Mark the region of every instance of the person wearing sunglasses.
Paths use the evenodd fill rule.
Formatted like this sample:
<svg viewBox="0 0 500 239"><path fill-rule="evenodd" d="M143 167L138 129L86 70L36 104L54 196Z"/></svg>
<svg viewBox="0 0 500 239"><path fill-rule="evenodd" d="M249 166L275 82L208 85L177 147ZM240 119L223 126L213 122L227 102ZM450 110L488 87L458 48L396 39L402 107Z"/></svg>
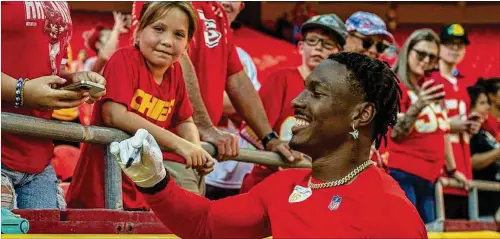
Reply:
<svg viewBox="0 0 500 239"><path fill-rule="evenodd" d="M434 79L428 77L428 73L434 69L437 63L440 44L439 38L436 33L429 29L421 29L412 33L403 46L399 57L393 70L400 78L403 95L400 103L401 113L396 124L388 134L389 141L387 145L389 173L399 184L408 198L416 207L425 224L436 220L434 187L436 181L439 177L446 162L449 175L466 184L466 178L461 172L456 170L454 159L450 149L451 145L447 136L450 127L447 117L447 113L443 104L444 93L442 84L438 84Z"/></svg>
<svg viewBox="0 0 500 239"><path fill-rule="evenodd" d="M345 24L349 34L346 40L345 51L362 53L372 58L379 58L384 52L394 41L393 35L387 31L386 25L382 19L376 15L372 13L358 11L356 12L348 18Z"/></svg>
<svg viewBox="0 0 500 239"><path fill-rule="evenodd" d="M432 78L443 84L446 95L445 102L450 123L451 131L448 135L451 143L457 170L464 173L468 180L472 180L472 173L471 156L469 143L471 135L477 134L480 129L484 117L475 113L470 115L470 100L467 90L467 81L462 74L456 74L457 65L463 60L467 46L470 42L466 30L459 24L452 24L442 27L440 34L440 48L439 71L433 74ZM444 193L445 211L446 218L457 219L468 219L468 191L464 189L450 188L443 188ZM444 173L444 177L449 176Z"/></svg>
<svg viewBox="0 0 500 239"><path fill-rule="evenodd" d="M302 56L302 64L297 67L280 69L269 76L263 83L259 93L265 109L270 124L281 140L285 141L289 141L293 135L291 129L297 122L294 116L294 109L290 103L304 88L304 81L309 74L324 60L330 55L341 51L345 43L345 38L347 31L342 20L336 14L327 14L325 15L318 15L310 18L302 25L301 30L303 38L298 44L298 48L299 52ZM241 187L240 192L246 192L279 169L260 165L254 165L253 169L244 179ZM257 148L261 149L263 148L258 139L254 137L247 137L253 133L248 135L244 134L241 135L245 138ZM242 132L247 132L252 131L245 124L242 128Z"/></svg>

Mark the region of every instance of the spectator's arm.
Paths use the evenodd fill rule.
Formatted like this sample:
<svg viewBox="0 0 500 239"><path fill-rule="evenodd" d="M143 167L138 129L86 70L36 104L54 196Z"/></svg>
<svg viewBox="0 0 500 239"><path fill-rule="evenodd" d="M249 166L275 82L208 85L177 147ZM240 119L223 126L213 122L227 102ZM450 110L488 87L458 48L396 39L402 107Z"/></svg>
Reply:
<svg viewBox="0 0 500 239"><path fill-rule="evenodd" d="M194 144L199 146L200 144L200 138L198 130L192 118L192 117L189 118L179 123L176 127L176 131L180 137Z"/></svg>
<svg viewBox="0 0 500 239"><path fill-rule="evenodd" d="M180 143L185 140L171 132L152 123L138 115L132 112L127 111L127 108L122 104L111 101L106 101L102 107L102 115L104 122L107 126L117 128L125 131L131 134L135 134L137 130L142 128L145 129L152 134L152 135L158 142L160 146L166 147L175 151L179 148Z"/></svg>
<svg viewBox="0 0 500 239"><path fill-rule="evenodd" d="M223 115L226 116L231 116L237 113L226 91L224 91L223 111Z"/></svg>
<svg viewBox="0 0 500 239"><path fill-rule="evenodd" d="M181 66L185 82L186 88L188 92L189 98L193 107L194 111L193 118L195 124L201 132L209 129L214 128L214 126L209 116L201 95L197 77L196 74L195 69L188 55L184 54L179 58L179 62Z"/></svg>
<svg viewBox="0 0 500 239"><path fill-rule="evenodd" d="M417 101L409 107L409 108L403 116L398 119L398 121L395 126L394 126L391 134L391 138L396 142L398 142L406 138L417 119L421 111L421 110L426 106L418 103L420 101Z"/></svg>
<svg viewBox="0 0 500 239"><path fill-rule="evenodd" d="M496 148L486 152L478 153L473 154L471 159L472 161L472 166L474 170L479 170L484 168L488 166L496 161L500 159L500 148Z"/></svg>
<svg viewBox="0 0 500 239"><path fill-rule="evenodd" d="M16 79L2 72L1 79L1 87L2 101L13 102L15 102L15 92L17 83Z"/></svg>
<svg viewBox="0 0 500 239"><path fill-rule="evenodd" d="M270 125L261 100L260 99L250 80L243 70L230 76L226 83L226 91L237 112L241 115L250 127L255 130L259 137L262 138L272 132L272 129Z"/></svg>

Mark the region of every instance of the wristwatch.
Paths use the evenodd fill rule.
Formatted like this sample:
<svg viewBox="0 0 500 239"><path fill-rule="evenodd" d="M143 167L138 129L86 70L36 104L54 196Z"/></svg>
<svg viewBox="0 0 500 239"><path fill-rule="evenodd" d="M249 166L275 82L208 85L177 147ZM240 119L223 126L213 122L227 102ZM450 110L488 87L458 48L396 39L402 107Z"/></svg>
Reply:
<svg viewBox="0 0 500 239"><path fill-rule="evenodd" d="M455 173L457 170L455 167L454 169L448 170L446 170L446 173L448 177L452 177Z"/></svg>
<svg viewBox="0 0 500 239"><path fill-rule="evenodd" d="M264 147L265 148L267 148L267 144L273 139L275 139L273 138L279 139L279 138L278 134L274 131L264 137L263 138L262 140L261 140Z"/></svg>

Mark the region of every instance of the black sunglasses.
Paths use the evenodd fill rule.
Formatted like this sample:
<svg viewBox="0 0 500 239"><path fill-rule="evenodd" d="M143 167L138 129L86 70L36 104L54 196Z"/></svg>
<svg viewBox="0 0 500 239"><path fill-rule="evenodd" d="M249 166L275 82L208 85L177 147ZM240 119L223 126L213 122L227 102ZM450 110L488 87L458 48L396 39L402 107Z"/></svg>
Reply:
<svg viewBox="0 0 500 239"><path fill-rule="evenodd" d="M350 34L362 40L362 47L367 50L371 48L374 44L376 44L376 49L378 53L382 53L390 46L384 43L379 41L380 42L375 43L375 41L371 38L367 37L362 37L355 34Z"/></svg>
<svg viewBox="0 0 500 239"><path fill-rule="evenodd" d="M417 53L417 60L422 61L427 57L429 57L429 62L433 63L437 61L438 60L438 56L433 54L418 50L414 49L412 49L413 51Z"/></svg>

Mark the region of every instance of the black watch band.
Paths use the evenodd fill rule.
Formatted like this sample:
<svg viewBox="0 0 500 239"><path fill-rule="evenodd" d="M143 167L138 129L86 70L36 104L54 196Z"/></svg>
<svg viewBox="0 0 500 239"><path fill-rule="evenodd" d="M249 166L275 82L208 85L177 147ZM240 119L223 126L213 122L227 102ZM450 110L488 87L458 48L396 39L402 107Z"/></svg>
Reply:
<svg viewBox="0 0 500 239"><path fill-rule="evenodd" d="M279 137L277 133L273 131L274 132L272 132L264 137L263 136L262 143L265 149L266 147L267 149L267 144L273 139L275 139L273 138L279 139Z"/></svg>
<svg viewBox="0 0 500 239"><path fill-rule="evenodd" d="M162 180L152 187L148 188L146 188L140 187L136 185L136 189L137 188L139 192L146 194L150 194L151 195L156 194L156 193L161 191L166 188L170 179L170 176L168 172L167 171L166 177L162 179Z"/></svg>
<svg viewBox="0 0 500 239"><path fill-rule="evenodd" d="M448 170L446 170L446 173L448 177L452 177L455 173L457 170L455 167L454 169Z"/></svg>

